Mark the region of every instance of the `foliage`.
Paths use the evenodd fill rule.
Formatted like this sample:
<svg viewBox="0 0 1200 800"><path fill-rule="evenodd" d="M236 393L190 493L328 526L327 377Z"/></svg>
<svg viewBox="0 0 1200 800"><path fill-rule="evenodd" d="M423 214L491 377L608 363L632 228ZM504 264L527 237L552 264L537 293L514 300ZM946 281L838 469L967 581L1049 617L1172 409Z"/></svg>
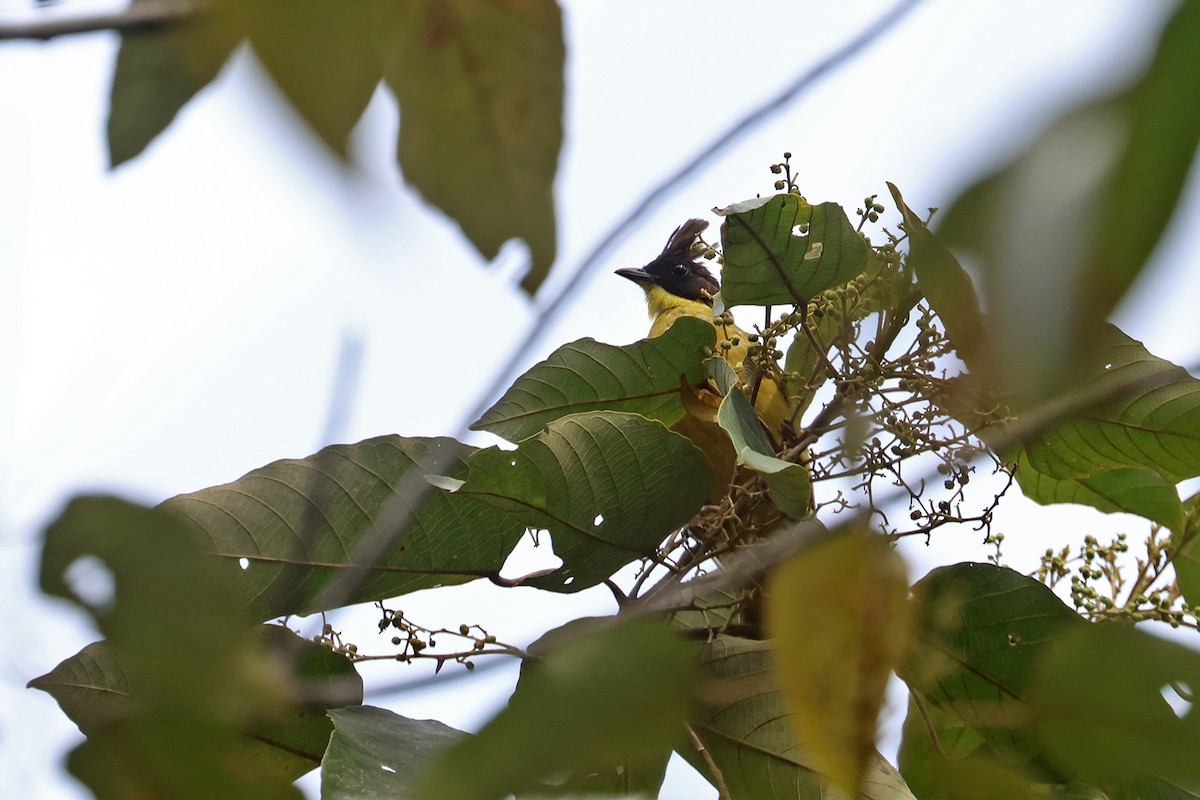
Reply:
<svg viewBox="0 0 1200 800"><path fill-rule="evenodd" d="M151 510L111 498L77 498L45 533L42 590L85 608L104 637L30 684L52 694L86 737L67 764L99 797L290 797L295 777L320 765L323 796L474 797L656 794L672 750L688 760L728 798L1087 796L1183 798L1200 796L1200 715L1190 711L1191 690L1200 685L1200 652L1147 635L1130 624L1151 618L1195 628L1197 496L1180 502L1177 484L1200 474L1200 382L1106 322L1169 223L1200 135L1190 51L1200 46L1200 5L1181 4L1144 75L1118 96L1064 116L1011 162L949 204L937 233L888 185L899 221L885 228L878 194L865 198L854 222L836 202L808 203L793 178L789 154L772 168L778 194L724 207L720 242L698 242L695 252L722 264L721 307L752 306L763 320L743 337L685 318L660 338L618 348L588 340L567 344L522 376L476 424L512 445L478 449L451 440L384 436L261 467L231 483L177 496ZM561 79L537 65L562 65L557 7L551 3L375 2L280 12L279 3L220 3L179 29L126 35L114 82L110 136L114 163L135 156L214 75L240 40L247 39L300 114L338 152L381 77L403 106L400 162L425 195L457 217L486 254L511 235L525 236L534 254L533 288L552 255L549 191L560 128ZM1047 554L1036 579L992 562L942 566L911 584L891 543L965 522L987 532L1002 492L981 502L965 490L976 470L993 470L1039 503L1075 503L1142 516L1151 534L1132 579L1121 571L1125 540ZM372 658L473 666L484 657L520 658L523 671L510 703L474 736L363 705L355 663ZM394 606L407 593L483 578L502 586L563 593L607 585L619 608L611 618L576 620L521 648L475 626L423 627ZM329 626L310 643L267 621L375 601L396 651L369 655ZM884 686L896 674L911 696L898 766L874 750ZM553 548L562 565L513 579L500 570L525 535ZM792 418L771 430L754 410L764 381L785 388ZM1045 165L1081 136L1097 144L1070 152L1067 181ZM1050 588L1072 575L1071 608ZM484 193L474 183L486 170L498 184ZM339 69L317 77L313 63L338 62Z"/></svg>

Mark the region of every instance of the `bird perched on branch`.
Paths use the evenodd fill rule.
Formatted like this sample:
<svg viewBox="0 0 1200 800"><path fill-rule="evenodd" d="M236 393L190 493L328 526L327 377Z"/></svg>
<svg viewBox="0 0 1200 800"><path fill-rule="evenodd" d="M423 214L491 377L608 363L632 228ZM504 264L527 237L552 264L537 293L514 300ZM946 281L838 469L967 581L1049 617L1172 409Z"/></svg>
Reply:
<svg viewBox="0 0 1200 800"><path fill-rule="evenodd" d="M748 360L750 336L724 316L715 315L712 308L713 300L721 286L706 266L692 258L692 247L708 224L705 220L689 219L674 231L660 255L643 267L618 269L615 273L636 282L644 291L651 321L649 339L661 335L679 318L687 316L703 319L717 327L717 344L729 343L721 350L743 385L749 385L757 413L774 440L778 442L783 424L791 417L786 393L774 377L753 368Z"/></svg>

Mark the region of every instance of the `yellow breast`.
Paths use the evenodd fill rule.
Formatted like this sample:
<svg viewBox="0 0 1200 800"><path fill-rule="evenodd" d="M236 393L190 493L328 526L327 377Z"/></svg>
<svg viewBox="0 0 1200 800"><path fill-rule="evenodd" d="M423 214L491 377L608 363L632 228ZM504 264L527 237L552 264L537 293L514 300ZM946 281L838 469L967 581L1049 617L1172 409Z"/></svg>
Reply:
<svg viewBox="0 0 1200 800"><path fill-rule="evenodd" d="M746 332L736 326L720 323L710 307L704 303L679 297L657 286L644 286L651 322L649 338L660 336L678 319L686 316L700 318L714 325L718 331L717 341L737 338L738 343L727 352L726 356L729 363L737 370L739 379L745 383L744 371L739 367L747 356L748 339ZM790 416L790 407L785 390L773 379L764 378L760 384L755 405L760 417L774 438L778 439L782 425Z"/></svg>

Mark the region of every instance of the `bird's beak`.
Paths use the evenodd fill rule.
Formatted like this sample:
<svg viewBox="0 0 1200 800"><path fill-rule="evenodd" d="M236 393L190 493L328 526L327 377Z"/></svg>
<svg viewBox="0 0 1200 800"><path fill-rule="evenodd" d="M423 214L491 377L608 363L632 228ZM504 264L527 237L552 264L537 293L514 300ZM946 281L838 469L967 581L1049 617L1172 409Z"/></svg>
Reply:
<svg viewBox="0 0 1200 800"><path fill-rule="evenodd" d="M639 284L654 283L654 278L641 268L622 268L615 270L615 274L619 275Z"/></svg>

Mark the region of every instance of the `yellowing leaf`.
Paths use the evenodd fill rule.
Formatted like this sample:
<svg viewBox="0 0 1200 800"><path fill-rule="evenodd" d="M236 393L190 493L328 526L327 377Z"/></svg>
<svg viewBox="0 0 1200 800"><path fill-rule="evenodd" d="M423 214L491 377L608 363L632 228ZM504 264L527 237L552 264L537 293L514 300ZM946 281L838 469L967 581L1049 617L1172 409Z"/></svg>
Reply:
<svg viewBox="0 0 1200 800"><path fill-rule="evenodd" d="M888 678L901 658L909 637L910 613L905 565L884 538L862 533L848 533L786 562L770 576L766 597L766 629L774 641L778 678L795 736L814 768L856 796L875 750L876 726Z"/></svg>

